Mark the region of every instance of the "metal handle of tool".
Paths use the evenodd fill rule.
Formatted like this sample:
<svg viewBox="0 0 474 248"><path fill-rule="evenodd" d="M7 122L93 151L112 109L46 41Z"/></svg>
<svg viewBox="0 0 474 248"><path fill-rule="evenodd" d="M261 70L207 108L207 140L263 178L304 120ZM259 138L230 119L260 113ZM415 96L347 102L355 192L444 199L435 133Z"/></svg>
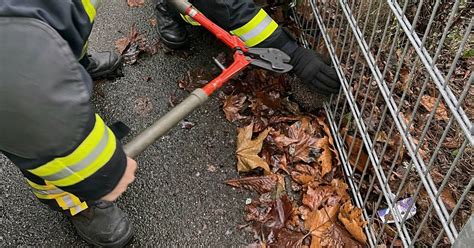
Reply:
<svg viewBox="0 0 474 248"><path fill-rule="evenodd" d="M196 21L206 28L227 45L234 49L234 62L228 67L223 69L220 75L214 79L202 88L194 91L182 102L176 106L170 111L143 131L137 136L124 146L125 153L130 157L135 158L148 147L154 143L158 139L165 134L193 111L205 102L211 94L224 85L230 79L249 65L253 61L243 53L249 50L239 38L230 34L218 26L208 19L188 2L181 0L169 0L181 13L188 14Z"/></svg>
<svg viewBox="0 0 474 248"><path fill-rule="evenodd" d="M187 116L194 110L207 101L208 95L201 89L196 89L182 102L176 106L170 111L143 131L124 146L124 148L126 155L134 159L148 147L153 144L156 140L165 134Z"/></svg>

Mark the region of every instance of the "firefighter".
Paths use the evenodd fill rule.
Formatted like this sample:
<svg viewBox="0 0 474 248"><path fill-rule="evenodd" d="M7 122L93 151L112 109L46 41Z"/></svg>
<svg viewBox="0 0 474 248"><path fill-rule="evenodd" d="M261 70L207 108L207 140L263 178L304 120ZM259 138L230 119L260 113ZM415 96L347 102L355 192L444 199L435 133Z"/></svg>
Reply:
<svg viewBox="0 0 474 248"><path fill-rule="evenodd" d="M259 7L251 0L195 0L190 2L205 15L214 22L231 33L240 37L248 47L266 47L277 48L288 54L291 58L290 62L296 75L306 83L312 85L320 93L327 95L338 92L340 85L336 72L329 63L325 62L320 55L308 49L298 46L297 42L268 15L263 9ZM167 47L176 49L184 47L188 41L188 35L183 20L175 10L170 5L168 0L156 0L155 8L157 19L157 30L160 38ZM194 21L185 15L187 22L191 23Z"/></svg>
<svg viewBox="0 0 474 248"><path fill-rule="evenodd" d="M35 196L42 202L47 204L52 208L68 215L79 235L91 245L107 247L122 247L132 238L132 227L125 214L113 203L127 188L134 179L134 174L137 166L134 160L126 156L119 141L100 116L94 113L90 100L94 78L108 76L121 65L119 57L112 52L94 53L87 54L87 41L94 22L98 0L0 0L0 151L8 157L21 171Z"/></svg>

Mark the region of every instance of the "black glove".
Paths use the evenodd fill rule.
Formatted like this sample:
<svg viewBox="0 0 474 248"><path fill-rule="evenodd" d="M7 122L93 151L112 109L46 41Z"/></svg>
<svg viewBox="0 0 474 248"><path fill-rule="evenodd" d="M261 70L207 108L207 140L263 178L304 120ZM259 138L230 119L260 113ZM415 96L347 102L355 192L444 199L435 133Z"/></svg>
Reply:
<svg viewBox="0 0 474 248"><path fill-rule="evenodd" d="M296 75L306 83L314 86L317 90L319 92L326 95L329 95L333 93L338 93L340 87L340 83L336 71L328 63L324 62L322 56L309 49L298 47L292 54L292 58L290 62Z"/></svg>

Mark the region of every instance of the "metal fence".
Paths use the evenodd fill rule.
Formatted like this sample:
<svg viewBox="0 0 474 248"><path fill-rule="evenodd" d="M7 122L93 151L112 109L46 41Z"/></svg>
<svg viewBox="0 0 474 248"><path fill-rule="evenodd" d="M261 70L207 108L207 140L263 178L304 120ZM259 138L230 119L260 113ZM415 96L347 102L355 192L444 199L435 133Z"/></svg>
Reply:
<svg viewBox="0 0 474 248"><path fill-rule="evenodd" d="M292 15L296 24L300 41L307 47L312 48L330 57L342 81L342 88L339 94L332 97L325 107L343 164L343 168L352 191L355 203L362 209L367 222L366 233L371 247L404 247L450 246L461 239L459 234L471 217L473 196L472 192L474 155L474 128L472 123L474 112L473 68L474 64L473 2L457 0L446 1L436 0L298 0L293 2Z"/></svg>

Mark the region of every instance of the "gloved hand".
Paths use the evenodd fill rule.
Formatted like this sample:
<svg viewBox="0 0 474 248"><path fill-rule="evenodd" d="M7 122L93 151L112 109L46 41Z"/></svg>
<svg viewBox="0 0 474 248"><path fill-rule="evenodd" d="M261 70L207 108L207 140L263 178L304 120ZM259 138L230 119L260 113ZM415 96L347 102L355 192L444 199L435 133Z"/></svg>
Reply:
<svg viewBox="0 0 474 248"><path fill-rule="evenodd" d="M323 60L322 56L309 49L298 47L292 54L292 58L290 62L296 75L306 83L314 86L317 90L319 92L326 95L329 95L333 93L338 93L340 87L340 83L338 77L334 68L333 68Z"/></svg>

